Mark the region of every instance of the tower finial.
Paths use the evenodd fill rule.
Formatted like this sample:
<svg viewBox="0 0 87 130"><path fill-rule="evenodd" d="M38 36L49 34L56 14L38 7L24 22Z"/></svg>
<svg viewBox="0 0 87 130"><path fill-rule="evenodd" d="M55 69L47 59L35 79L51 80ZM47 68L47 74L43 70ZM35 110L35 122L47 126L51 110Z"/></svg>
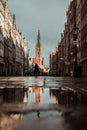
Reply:
<svg viewBox="0 0 87 130"><path fill-rule="evenodd" d="M38 35L40 35L40 30L38 30Z"/></svg>
<svg viewBox="0 0 87 130"><path fill-rule="evenodd" d="M38 38L40 38L40 30L38 30Z"/></svg>
<svg viewBox="0 0 87 130"><path fill-rule="evenodd" d="M40 30L38 30L37 42L39 45L40 43Z"/></svg>

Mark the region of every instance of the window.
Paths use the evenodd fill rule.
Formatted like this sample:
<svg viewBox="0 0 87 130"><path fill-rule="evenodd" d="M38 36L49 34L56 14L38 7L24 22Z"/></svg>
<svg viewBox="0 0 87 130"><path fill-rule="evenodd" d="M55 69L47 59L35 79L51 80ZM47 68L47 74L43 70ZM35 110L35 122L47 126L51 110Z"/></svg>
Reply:
<svg viewBox="0 0 87 130"><path fill-rule="evenodd" d="M86 13L86 25L87 23L87 11Z"/></svg>
<svg viewBox="0 0 87 130"><path fill-rule="evenodd" d="M86 39L85 42L87 46L87 34L85 38Z"/></svg>
<svg viewBox="0 0 87 130"><path fill-rule="evenodd" d="M85 12L85 14L82 18L81 20L82 28L87 24L87 12Z"/></svg>

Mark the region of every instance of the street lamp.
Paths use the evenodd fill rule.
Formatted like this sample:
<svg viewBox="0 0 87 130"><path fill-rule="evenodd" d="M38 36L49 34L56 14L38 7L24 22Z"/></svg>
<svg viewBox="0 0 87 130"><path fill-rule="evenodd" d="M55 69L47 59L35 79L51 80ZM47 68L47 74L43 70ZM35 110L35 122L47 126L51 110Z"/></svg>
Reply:
<svg viewBox="0 0 87 130"><path fill-rule="evenodd" d="M78 38L77 37L78 33L78 29L75 24L73 30L72 28L73 34L73 41L74 47L75 51L74 49L75 61L75 66L77 66L77 50Z"/></svg>
<svg viewBox="0 0 87 130"><path fill-rule="evenodd" d="M78 34L78 29L80 28L76 27L76 26L75 24L73 30L72 28L73 33L73 37L74 51L75 60L74 63L74 77L82 77L82 70L81 66L78 65L77 60L77 50L78 40L78 36L77 38Z"/></svg>

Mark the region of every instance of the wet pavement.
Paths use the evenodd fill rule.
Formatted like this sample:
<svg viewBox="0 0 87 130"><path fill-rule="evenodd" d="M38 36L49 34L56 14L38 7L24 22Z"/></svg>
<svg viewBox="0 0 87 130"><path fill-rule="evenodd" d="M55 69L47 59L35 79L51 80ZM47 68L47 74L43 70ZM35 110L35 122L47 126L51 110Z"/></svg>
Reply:
<svg viewBox="0 0 87 130"><path fill-rule="evenodd" d="M65 77L0 77L0 130L30 130L28 129L35 130L63 130L86 130L87 128L87 77L81 78L75 79L77 78Z"/></svg>

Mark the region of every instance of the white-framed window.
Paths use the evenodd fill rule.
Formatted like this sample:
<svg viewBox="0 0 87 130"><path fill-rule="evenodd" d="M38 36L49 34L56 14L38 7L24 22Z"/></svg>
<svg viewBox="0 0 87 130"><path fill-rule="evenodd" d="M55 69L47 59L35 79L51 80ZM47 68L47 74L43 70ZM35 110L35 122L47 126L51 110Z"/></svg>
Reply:
<svg viewBox="0 0 87 130"><path fill-rule="evenodd" d="M86 25L87 23L87 11L86 13Z"/></svg>
<svg viewBox="0 0 87 130"><path fill-rule="evenodd" d="M87 45L87 34L86 36L86 41L85 41Z"/></svg>

